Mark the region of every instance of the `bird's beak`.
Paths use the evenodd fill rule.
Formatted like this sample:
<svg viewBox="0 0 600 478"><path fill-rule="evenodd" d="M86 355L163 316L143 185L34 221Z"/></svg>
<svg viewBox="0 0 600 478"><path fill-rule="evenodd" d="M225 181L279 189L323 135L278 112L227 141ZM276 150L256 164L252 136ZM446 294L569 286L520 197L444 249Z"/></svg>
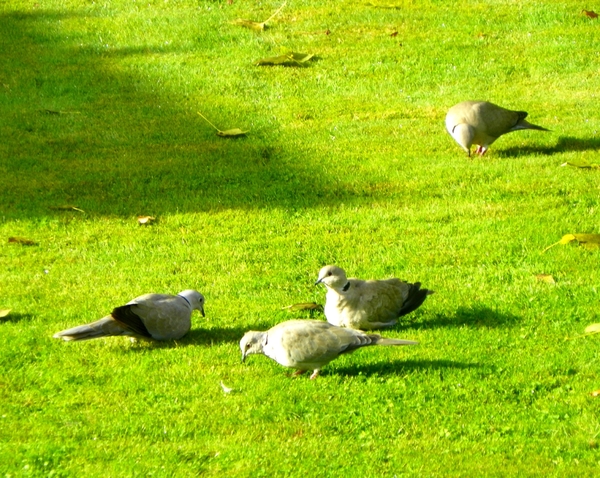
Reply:
<svg viewBox="0 0 600 478"><path fill-rule="evenodd" d="M241 363L244 363L245 361L246 356L244 352L243 354L242 352Z"/></svg>
<svg viewBox="0 0 600 478"><path fill-rule="evenodd" d="M316 285L317 285L321 283L322 282L322 278L320 278L313 284Z"/></svg>
<svg viewBox="0 0 600 478"><path fill-rule="evenodd" d="M204 318L205 316L205 312L203 307L201 305L200 309L200 313L201 313Z"/></svg>

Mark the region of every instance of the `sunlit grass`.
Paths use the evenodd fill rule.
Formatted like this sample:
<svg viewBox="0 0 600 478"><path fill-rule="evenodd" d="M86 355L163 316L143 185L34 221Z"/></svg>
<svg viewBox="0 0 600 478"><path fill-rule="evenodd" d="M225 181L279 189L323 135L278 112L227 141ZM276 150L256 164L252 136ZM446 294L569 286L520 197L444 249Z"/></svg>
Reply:
<svg viewBox="0 0 600 478"><path fill-rule="evenodd" d="M599 466L600 402L589 393L598 388L598 335L568 341L598 319L598 253L572 244L541 251L567 233L598 233L599 171L559 166L568 161L599 162L597 95L600 44L597 21L585 17L578 2L483 2L401 1L397 10L353 2L291 1L261 34L228 23L238 17L262 22L283 2L211 1L26 2L10 0L0 9L0 241L0 309L12 309L0 323L0 472L7 475L108 476L302 476L419 476L594 475ZM237 343L244 332L308 314L281 310L292 303L324 300L324 290L313 285L321 265L334 262L360 278L400 277L436 291L407 321L383 334L420 341L419 347L365 349L330 363L316 381L289 378L289 372L265 357L253 356L242 366ZM194 315L192 332L178 343L146 344L119 338L66 344L50 338L55 331L99 318L115 307L145 292L174 292L197 287L206 297L206 318ZM484 158L469 159L443 129L446 109L464 99L482 99L529 112L529 119L553 132L517 132L498 139ZM287 50L317 55L305 68L257 67L255 61ZM245 138L223 139L196 112L200 111L220 128L251 130ZM6 242L15 235L36 241L36 247ZM137 215L156 216L154 225L138 226ZM554 276L555 286L535 279L541 273ZM69 204L84 211L54 209ZM234 391L225 395L221 380Z"/></svg>

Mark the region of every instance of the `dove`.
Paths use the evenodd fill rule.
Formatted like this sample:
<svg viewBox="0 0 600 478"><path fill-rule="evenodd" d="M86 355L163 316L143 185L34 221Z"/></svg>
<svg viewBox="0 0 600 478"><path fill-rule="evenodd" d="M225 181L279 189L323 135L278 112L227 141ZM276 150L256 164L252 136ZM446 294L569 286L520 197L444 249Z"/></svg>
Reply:
<svg viewBox="0 0 600 478"><path fill-rule="evenodd" d="M360 331L338 327L321 320L289 320L278 324L266 331L248 331L240 341L240 347L242 354L242 363L250 354L263 354L286 367L297 369L296 375L312 370L311 379L315 379L319 374L321 368L342 354L352 352L358 348L375 345L417 345L416 341L383 338L375 334L367 334Z"/></svg>
<svg viewBox="0 0 600 478"><path fill-rule="evenodd" d="M362 330L369 330L393 326L398 322L398 318L415 310L423 303L427 296L433 294L433 290L421 289L419 281L413 284L402 281L396 278L384 280L373 280L347 279L345 270L333 265L327 265L320 270L318 279L315 284L323 283L327 289L324 311L327 321L333 325Z"/></svg>
<svg viewBox="0 0 600 478"><path fill-rule="evenodd" d="M529 113L522 111L513 111L485 101L464 101L454 106L448 111L445 122L447 131L454 139L470 156L472 144L478 145L476 154L483 156L494 141L504 134L514 131L528 129L544 131L550 130L530 123L525 120Z"/></svg>
<svg viewBox="0 0 600 478"><path fill-rule="evenodd" d="M194 310L199 310L201 314L205 316L203 305L205 300L202 294L194 290L184 290L177 295L157 294L146 294L133 299L125 305L115 308L110 315L89 324L79 326L56 333L53 337L69 341L87 340L107 336L129 336L160 340L170 340L182 338L191 328L191 315Z"/></svg>

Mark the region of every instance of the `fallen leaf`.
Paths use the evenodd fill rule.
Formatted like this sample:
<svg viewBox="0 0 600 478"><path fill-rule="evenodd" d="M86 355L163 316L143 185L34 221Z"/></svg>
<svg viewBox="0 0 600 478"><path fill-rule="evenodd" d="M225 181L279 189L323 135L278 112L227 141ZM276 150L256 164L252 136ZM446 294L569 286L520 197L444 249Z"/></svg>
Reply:
<svg viewBox="0 0 600 478"><path fill-rule="evenodd" d="M298 66L302 66L312 58L315 56L312 54L307 54L301 53L291 52L286 54L274 57L265 58L263 59L257 60L256 65L262 66L269 65Z"/></svg>
<svg viewBox="0 0 600 478"><path fill-rule="evenodd" d="M155 217L149 216L138 216L137 220L140 225L148 225L155 221Z"/></svg>
<svg viewBox="0 0 600 478"><path fill-rule="evenodd" d="M600 248L600 234L565 234L561 239L561 240L545 248L542 252L543 253L549 249L559 244L564 245L569 243L573 241L577 241L579 243L584 247L588 249L596 249Z"/></svg>
<svg viewBox="0 0 600 478"><path fill-rule="evenodd" d="M365 5L377 8L390 9L399 9L403 8L399 5L391 4L381 4L370 2L369 2Z"/></svg>
<svg viewBox="0 0 600 478"><path fill-rule="evenodd" d="M66 205L62 206L51 206L48 208L55 210L73 210L84 213L86 211L84 211L78 207L73 205Z"/></svg>
<svg viewBox="0 0 600 478"><path fill-rule="evenodd" d="M8 316L11 310L12 309L3 309L1 310L0 311L0 318L3 318Z"/></svg>
<svg viewBox="0 0 600 478"><path fill-rule="evenodd" d="M258 31L263 31L266 27L268 22L272 20L276 15L278 15L285 6L287 2L286 0L276 11L266 20L262 22L256 22L251 20L243 19L237 19L229 23L251 29Z"/></svg>
<svg viewBox="0 0 600 478"><path fill-rule="evenodd" d="M554 284L556 283L555 280L552 275L546 274L539 274L535 277L539 280L537 281L544 282L550 284Z"/></svg>
<svg viewBox="0 0 600 478"><path fill-rule="evenodd" d="M217 135L219 136L226 137L232 137L244 135L249 132L247 131L242 131L242 130L238 128L233 128L235 129L231 129L223 131L217 131Z"/></svg>
<svg viewBox="0 0 600 478"><path fill-rule="evenodd" d="M30 246L37 245L36 241L31 240L21 237L9 237L8 240L9 243L13 243Z"/></svg>
<svg viewBox="0 0 600 478"><path fill-rule="evenodd" d="M221 387L226 394L230 393L235 389L227 387L223 382L224 381L220 381L220 383Z"/></svg>
<svg viewBox="0 0 600 478"><path fill-rule="evenodd" d="M582 14L583 13L588 17L592 19L598 18L598 14L593 11L582 10Z"/></svg>
<svg viewBox="0 0 600 478"><path fill-rule="evenodd" d="M230 22L231 24L251 29L258 31L263 31L265 28L265 22L256 22L251 20L243 19L237 19Z"/></svg>
<svg viewBox="0 0 600 478"><path fill-rule="evenodd" d="M395 31L389 35L391 36L389 37L395 37L399 34L397 33L399 32Z"/></svg>
<svg viewBox="0 0 600 478"><path fill-rule="evenodd" d="M588 326L584 331L587 334L591 334L600 333L600 323L596 323Z"/></svg>
<svg viewBox="0 0 600 478"><path fill-rule="evenodd" d="M583 162L566 162L560 165L563 167L566 166L570 166L583 169L600 169L600 164Z"/></svg>
<svg viewBox="0 0 600 478"><path fill-rule="evenodd" d="M596 390L592 392L591 391L591 395L592 397L596 397L600 396L600 390Z"/></svg>
<svg viewBox="0 0 600 478"><path fill-rule="evenodd" d="M207 123L217 130L217 135L223 137L233 137L240 136L244 135L250 131L243 131L238 128L229 129L223 131L218 128L203 115L199 112L196 113L201 116Z"/></svg>
<svg viewBox="0 0 600 478"><path fill-rule="evenodd" d="M282 310L298 311L299 310L318 310L322 311L323 310L323 306L319 304L313 302L311 303L301 303L290 305L291 306L282 307Z"/></svg>

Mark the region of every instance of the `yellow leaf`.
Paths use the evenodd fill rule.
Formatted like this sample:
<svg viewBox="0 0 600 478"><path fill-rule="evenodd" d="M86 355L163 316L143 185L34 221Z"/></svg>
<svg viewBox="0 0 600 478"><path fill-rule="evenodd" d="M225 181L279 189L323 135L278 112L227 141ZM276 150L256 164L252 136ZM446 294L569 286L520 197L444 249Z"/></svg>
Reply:
<svg viewBox="0 0 600 478"><path fill-rule="evenodd" d="M196 113L203 118L210 125L217 130L217 135L223 137L233 137L240 136L244 135L250 131L243 131L238 128L229 129L223 131L218 128L203 115L199 112Z"/></svg>
<svg viewBox="0 0 600 478"><path fill-rule="evenodd" d="M257 22L249 20L243 19L237 19L230 22L231 24L240 26L258 31L263 31L265 28L265 22Z"/></svg>
<svg viewBox="0 0 600 478"><path fill-rule="evenodd" d="M9 243L13 243L30 246L37 245L36 241L31 240L21 237L9 237L8 240Z"/></svg>
<svg viewBox="0 0 600 478"><path fill-rule="evenodd" d="M587 334L591 334L600 333L600 323L594 323L596 324L592 324L587 327L586 328L584 332Z"/></svg>
<svg viewBox="0 0 600 478"><path fill-rule="evenodd" d="M559 244L564 245L569 243L573 241L577 241L579 243L584 247L588 249L596 249L600 248L600 234L567 234L562 237L560 241L549 246L545 248L542 252L543 253L549 249Z"/></svg>
<svg viewBox="0 0 600 478"><path fill-rule="evenodd" d="M539 280L537 281L544 282L550 284L554 284L556 283L555 280L552 275L546 274L539 274L535 277Z"/></svg>
<svg viewBox="0 0 600 478"><path fill-rule="evenodd" d="M262 31L266 28L266 24L270 21L277 15L278 15L285 6L287 2L284 2L268 19L262 22L256 22L251 20L241 19L237 19L229 23L251 29L258 31Z"/></svg>
<svg viewBox="0 0 600 478"><path fill-rule="evenodd" d="M4 318L4 317L8 316L11 310L12 309L4 309L0 310L0 318Z"/></svg>
<svg viewBox="0 0 600 478"><path fill-rule="evenodd" d="M596 397L600 396L600 390L596 390L592 392L591 391L591 395L592 397Z"/></svg>
<svg viewBox="0 0 600 478"><path fill-rule="evenodd" d="M226 131L220 131L222 130L217 131L217 135L223 137L231 137L240 136L244 135L250 131L242 131L242 130L238 128L233 128L235 129L224 130Z"/></svg>

